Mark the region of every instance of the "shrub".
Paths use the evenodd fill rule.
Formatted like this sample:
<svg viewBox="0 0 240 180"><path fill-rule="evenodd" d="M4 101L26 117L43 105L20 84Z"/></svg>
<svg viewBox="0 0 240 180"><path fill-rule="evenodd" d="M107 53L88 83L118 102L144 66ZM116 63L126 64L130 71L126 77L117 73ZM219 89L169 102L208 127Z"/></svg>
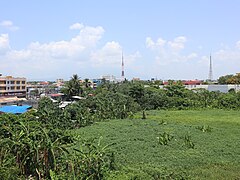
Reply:
<svg viewBox="0 0 240 180"><path fill-rule="evenodd" d="M159 137L157 137L158 141L159 144L162 145L168 145L168 143L172 140L173 136L168 133L164 132L162 135L161 133Z"/></svg>
<svg viewBox="0 0 240 180"><path fill-rule="evenodd" d="M192 141L191 136L188 134L187 133L184 137L184 145L188 147L189 148L190 148L194 149L195 145Z"/></svg>

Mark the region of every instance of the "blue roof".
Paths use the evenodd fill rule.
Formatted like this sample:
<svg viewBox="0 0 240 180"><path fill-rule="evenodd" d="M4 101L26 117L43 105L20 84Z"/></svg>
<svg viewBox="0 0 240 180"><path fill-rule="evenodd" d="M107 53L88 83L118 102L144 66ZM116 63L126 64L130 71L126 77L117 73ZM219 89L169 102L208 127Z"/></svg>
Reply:
<svg viewBox="0 0 240 180"><path fill-rule="evenodd" d="M17 114L21 114L27 112L27 110L31 108L33 106L26 105L22 105L24 106L4 106L0 108L0 112L7 113Z"/></svg>

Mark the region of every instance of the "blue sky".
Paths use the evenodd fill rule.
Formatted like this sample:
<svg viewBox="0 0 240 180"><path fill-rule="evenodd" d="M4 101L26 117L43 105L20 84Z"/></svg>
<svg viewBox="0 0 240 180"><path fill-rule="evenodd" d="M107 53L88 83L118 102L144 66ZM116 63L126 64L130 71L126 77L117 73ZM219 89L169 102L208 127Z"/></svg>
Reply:
<svg viewBox="0 0 240 180"><path fill-rule="evenodd" d="M54 80L59 77L68 80L73 74L77 74L82 78L96 78L109 74L120 78L121 72L121 53L123 49L125 64L125 74L128 79L135 77L143 79L149 79L153 77L160 79L207 79L209 70L209 55L212 54L213 66L213 76L216 80L220 76L240 72L240 26L239 22L240 12L240 1L236 0L227 1L207 0L196 1L188 0L181 1L177 0L160 1L156 0L130 0L113 1L107 0L91 0L85 1L81 0L61 1L53 0L49 1L10 0L0 2L0 72L4 75L23 76L31 80Z"/></svg>

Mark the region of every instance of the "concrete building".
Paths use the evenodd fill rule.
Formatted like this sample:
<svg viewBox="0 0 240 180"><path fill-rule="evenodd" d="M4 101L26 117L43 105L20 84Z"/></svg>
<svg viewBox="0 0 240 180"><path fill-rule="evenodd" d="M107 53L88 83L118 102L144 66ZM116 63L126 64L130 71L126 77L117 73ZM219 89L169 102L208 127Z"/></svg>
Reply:
<svg viewBox="0 0 240 180"><path fill-rule="evenodd" d="M15 96L20 97L26 97L26 78L20 77L4 76L0 75L0 97L11 97Z"/></svg>
<svg viewBox="0 0 240 180"><path fill-rule="evenodd" d="M105 81L113 82L117 82L117 80L115 76L111 75L104 75L100 78L103 79L107 80Z"/></svg>
<svg viewBox="0 0 240 180"><path fill-rule="evenodd" d="M230 89L231 90L234 90L236 92L240 91L240 85L238 84L228 84L224 85L212 84L206 85L208 84L189 84L189 83L186 85L184 85L186 89L192 90L199 89L204 89L210 91L218 91L224 93L228 93ZM159 87L162 89L167 85L160 85Z"/></svg>
<svg viewBox="0 0 240 180"><path fill-rule="evenodd" d="M226 93L230 90L232 89L236 92L240 91L240 85L236 84L229 84L223 85L212 84L208 85L185 85L186 88L190 90L197 89L205 89L209 91L217 91L221 92Z"/></svg>
<svg viewBox="0 0 240 180"><path fill-rule="evenodd" d="M58 84L64 83L64 79L60 79L62 78L56 80L57 85Z"/></svg>

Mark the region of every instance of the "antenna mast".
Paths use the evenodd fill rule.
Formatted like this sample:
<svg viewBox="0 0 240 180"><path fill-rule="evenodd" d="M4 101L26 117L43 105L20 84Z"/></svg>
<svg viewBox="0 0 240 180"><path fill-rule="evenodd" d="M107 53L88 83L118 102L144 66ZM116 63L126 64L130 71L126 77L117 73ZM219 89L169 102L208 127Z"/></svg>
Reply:
<svg viewBox="0 0 240 180"><path fill-rule="evenodd" d="M210 55L210 65L209 74L209 78L208 76L209 81L212 81L213 79L213 73L212 68L212 64L211 53Z"/></svg>
<svg viewBox="0 0 240 180"><path fill-rule="evenodd" d="M122 75L122 80L123 82L125 78L124 77L124 64L123 51L122 52L122 70L121 77Z"/></svg>

